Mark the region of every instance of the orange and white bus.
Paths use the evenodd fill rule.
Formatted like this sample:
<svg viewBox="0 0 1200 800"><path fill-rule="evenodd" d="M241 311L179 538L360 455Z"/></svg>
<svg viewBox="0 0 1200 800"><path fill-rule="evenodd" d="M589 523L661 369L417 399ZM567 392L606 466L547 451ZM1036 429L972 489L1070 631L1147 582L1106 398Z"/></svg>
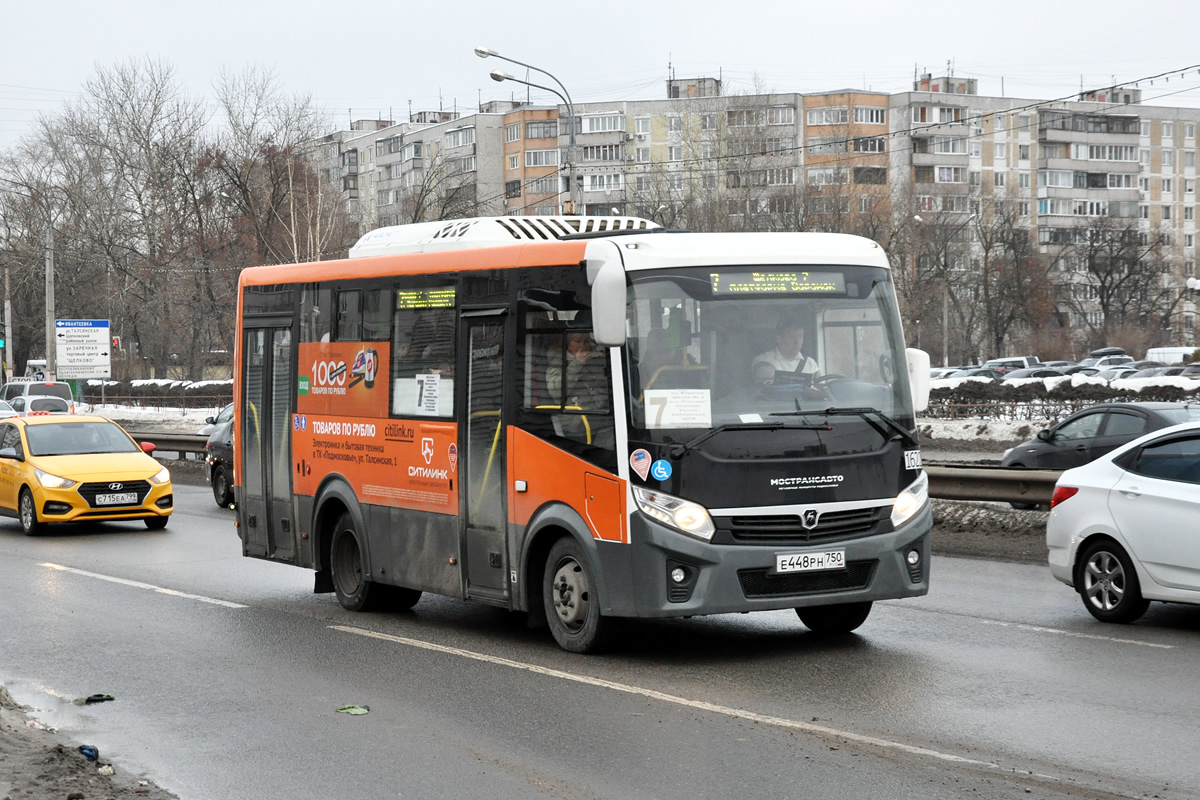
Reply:
<svg viewBox="0 0 1200 800"><path fill-rule="evenodd" d="M409 608L427 591L528 612L568 651L591 652L605 644L614 618L672 617L793 608L814 632L846 632L861 626L875 600L923 595L928 591L931 517L914 416L928 397L928 355L905 348L894 288L884 251L871 240L832 233L676 233L635 218L503 217L386 228L365 235L345 260L248 268L240 277L237 330L235 497L243 554L315 570L315 591L334 592L345 609Z"/></svg>

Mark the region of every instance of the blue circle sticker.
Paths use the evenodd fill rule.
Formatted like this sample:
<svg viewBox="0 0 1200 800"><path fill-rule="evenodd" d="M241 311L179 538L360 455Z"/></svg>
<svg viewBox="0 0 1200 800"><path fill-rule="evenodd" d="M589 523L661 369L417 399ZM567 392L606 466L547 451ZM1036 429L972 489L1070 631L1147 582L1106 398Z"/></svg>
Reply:
<svg viewBox="0 0 1200 800"><path fill-rule="evenodd" d="M651 476L657 480L662 481L668 479L672 473L672 467L670 463L663 459L659 459L652 464L650 472Z"/></svg>

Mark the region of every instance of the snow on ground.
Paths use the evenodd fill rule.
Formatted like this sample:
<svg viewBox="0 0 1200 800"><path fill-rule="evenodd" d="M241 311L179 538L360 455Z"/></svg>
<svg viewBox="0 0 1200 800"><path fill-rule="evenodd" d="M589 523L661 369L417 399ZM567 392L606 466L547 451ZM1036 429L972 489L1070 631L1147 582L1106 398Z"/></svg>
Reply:
<svg viewBox="0 0 1200 800"><path fill-rule="evenodd" d="M146 407L81 402L76 404L77 413L97 414L114 420L126 427L144 432L197 433L206 423L206 418L218 414L221 407L190 408L186 409Z"/></svg>
<svg viewBox="0 0 1200 800"><path fill-rule="evenodd" d="M1014 443L1034 438L1039 430L1048 427L1057 420L1046 419L1012 420L982 419L958 419L952 420L923 418L918 416L917 423L922 439L928 443L935 445L939 441L981 441L981 446L994 442L1005 442Z"/></svg>

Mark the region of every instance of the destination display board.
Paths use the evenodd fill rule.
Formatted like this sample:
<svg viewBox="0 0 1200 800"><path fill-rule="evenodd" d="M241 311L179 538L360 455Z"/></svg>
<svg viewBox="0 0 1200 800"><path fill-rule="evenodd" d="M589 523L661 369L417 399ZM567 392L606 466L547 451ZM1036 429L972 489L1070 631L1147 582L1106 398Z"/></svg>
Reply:
<svg viewBox="0 0 1200 800"><path fill-rule="evenodd" d="M740 271L736 272L710 272L710 279L713 296L724 295L832 294L845 293L845 278L840 272L790 271Z"/></svg>

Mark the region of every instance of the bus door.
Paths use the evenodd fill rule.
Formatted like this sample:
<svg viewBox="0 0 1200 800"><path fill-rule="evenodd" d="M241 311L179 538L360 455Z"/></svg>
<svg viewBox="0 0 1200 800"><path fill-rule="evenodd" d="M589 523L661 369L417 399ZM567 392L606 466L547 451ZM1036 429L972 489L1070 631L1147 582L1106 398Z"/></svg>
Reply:
<svg viewBox="0 0 1200 800"><path fill-rule="evenodd" d="M292 507L290 436L292 396L296 380L291 326L251 327L253 320L247 320L244 335L242 366L242 413L235 447L241 447L242 473L240 478L239 516L244 554L293 562L296 556Z"/></svg>
<svg viewBox="0 0 1200 800"><path fill-rule="evenodd" d="M467 597L498 602L508 599L506 531L506 460L503 410L505 318L503 309L464 312L461 341L465 343L465 424L459 427L461 451L465 454L464 472L460 475L462 546L465 562L465 588Z"/></svg>

